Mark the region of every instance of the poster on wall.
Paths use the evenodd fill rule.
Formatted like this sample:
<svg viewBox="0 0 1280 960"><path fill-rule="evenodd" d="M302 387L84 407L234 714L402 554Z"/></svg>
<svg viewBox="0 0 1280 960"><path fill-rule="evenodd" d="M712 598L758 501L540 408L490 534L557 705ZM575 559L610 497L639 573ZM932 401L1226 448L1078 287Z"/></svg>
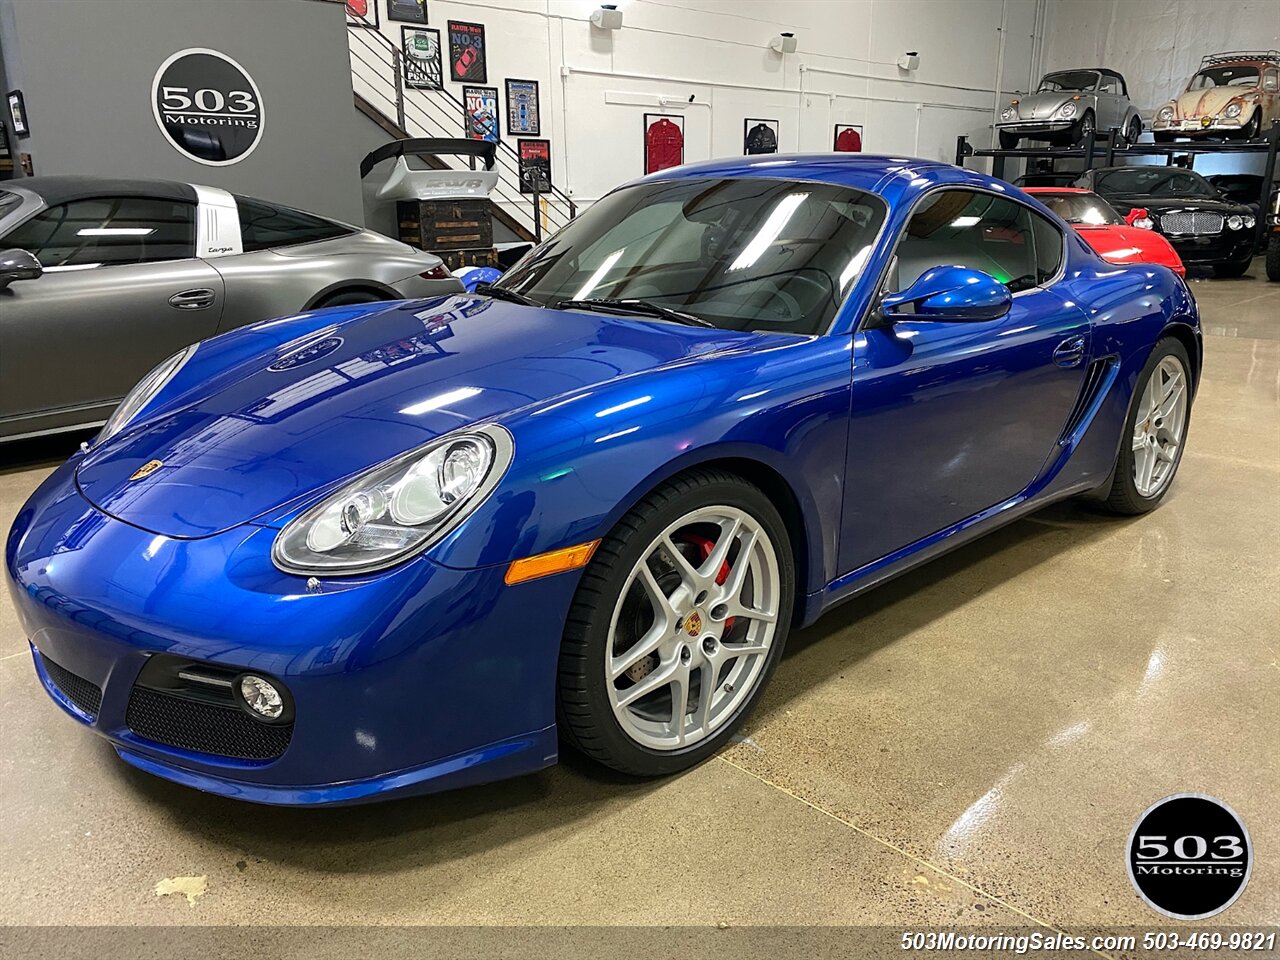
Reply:
<svg viewBox="0 0 1280 960"><path fill-rule="evenodd" d="M451 81L485 83L487 79L487 70L485 36L485 27L481 24L449 20L447 24Z"/></svg>
<svg viewBox="0 0 1280 960"><path fill-rule="evenodd" d="M404 86L408 89L443 89L442 66L439 31L431 28L406 27L402 27L403 73Z"/></svg>
<svg viewBox="0 0 1280 960"><path fill-rule="evenodd" d="M859 125L836 124L834 128L834 136L833 151L838 152L862 152L862 137L863 127Z"/></svg>
<svg viewBox="0 0 1280 960"><path fill-rule="evenodd" d="M773 154L778 152L779 121L775 120L753 119L744 119L744 155Z"/></svg>
<svg viewBox="0 0 1280 960"><path fill-rule="evenodd" d="M164 136L182 155L202 164L221 166L237 163L251 154L262 138L265 120L263 99L255 82L243 67L226 55L212 49L192 48L174 53L160 65L153 78L151 96L153 115Z"/></svg>
<svg viewBox="0 0 1280 960"><path fill-rule="evenodd" d="M484 140L496 143L499 141L498 102L498 89L493 87L465 86L463 93L467 139Z"/></svg>
<svg viewBox="0 0 1280 960"><path fill-rule="evenodd" d="M683 164L684 150L684 117L677 115L646 114L644 116L644 171L647 174Z"/></svg>
<svg viewBox="0 0 1280 960"><path fill-rule="evenodd" d="M369 28L377 28L379 20L376 0L345 0L347 19L348 25Z"/></svg>
<svg viewBox="0 0 1280 960"><path fill-rule="evenodd" d="M8 92L7 98L10 117L15 133L19 138L29 137L30 133L23 94L19 89Z"/></svg>
<svg viewBox="0 0 1280 960"><path fill-rule="evenodd" d="M549 191L551 187L551 168L550 141L545 139L520 139L518 143L520 192L525 193L541 193Z"/></svg>
<svg viewBox="0 0 1280 960"><path fill-rule="evenodd" d="M507 79L505 83L508 118L507 123L508 135L525 134L536 136L540 135L539 94L537 81L512 79Z"/></svg>
<svg viewBox="0 0 1280 960"><path fill-rule="evenodd" d="M387 20L393 21L426 25L427 21L426 5L425 0L386 0Z"/></svg>

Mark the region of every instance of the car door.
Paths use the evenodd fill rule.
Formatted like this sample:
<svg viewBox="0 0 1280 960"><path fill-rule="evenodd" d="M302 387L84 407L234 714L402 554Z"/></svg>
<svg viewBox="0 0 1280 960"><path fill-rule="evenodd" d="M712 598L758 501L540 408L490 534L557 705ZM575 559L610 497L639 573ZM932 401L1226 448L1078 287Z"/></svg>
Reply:
<svg viewBox="0 0 1280 960"><path fill-rule="evenodd" d="M1013 290L1011 310L993 321L954 323L902 320L856 332L853 346L853 384L840 555L842 572L855 571L1019 496L1035 479L1051 456L1081 388L1090 347L1087 315L1055 288L1063 269L1066 242L1058 226L1015 200L984 191L948 188L930 193L917 205L898 243L882 292L902 290L932 266L959 265L989 273Z"/></svg>
<svg viewBox="0 0 1280 960"><path fill-rule="evenodd" d="M1097 86L1097 129L1100 134L1105 134L1113 128L1121 128L1124 119L1122 101L1119 95L1119 81L1115 78L1107 76L1101 76Z"/></svg>
<svg viewBox="0 0 1280 960"><path fill-rule="evenodd" d="M35 280L12 282L0 296L0 436L12 436L105 419L116 402L153 366L182 347L216 333L223 300L223 282L216 270L195 256L196 206L182 201L140 197L99 197L68 202L40 211L0 237L0 247L26 249L40 259L45 273Z"/></svg>

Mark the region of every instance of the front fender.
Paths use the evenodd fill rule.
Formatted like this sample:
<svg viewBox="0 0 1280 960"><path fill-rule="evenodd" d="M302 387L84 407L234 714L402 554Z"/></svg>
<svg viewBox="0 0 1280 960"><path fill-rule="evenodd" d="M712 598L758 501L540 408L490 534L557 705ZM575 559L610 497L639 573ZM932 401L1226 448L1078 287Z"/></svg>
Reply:
<svg viewBox="0 0 1280 960"><path fill-rule="evenodd" d="M779 337L777 345L742 353L695 360L616 381L517 414L503 423L514 436L516 458L496 492L467 521L428 552L433 561L452 567L483 567L601 538L640 498L670 477L695 466L732 460L759 465L782 479L795 501L804 529L805 557L798 558L806 574L805 593L819 589L835 575L837 536L843 500L851 374L849 337L832 336L815 338Z"/></svg>

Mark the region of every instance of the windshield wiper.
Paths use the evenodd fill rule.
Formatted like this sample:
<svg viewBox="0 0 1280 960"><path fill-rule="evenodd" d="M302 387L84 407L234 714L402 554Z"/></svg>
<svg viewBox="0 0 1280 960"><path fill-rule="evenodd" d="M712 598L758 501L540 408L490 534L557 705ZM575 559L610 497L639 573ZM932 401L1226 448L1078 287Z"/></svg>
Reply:
<svg viewBox="0 0 1280 960"><path fill-rule="evenodd" d="M528 306L543 307L543 304L527 296L512 290L496 286L492 283L477 283L474 292L489 297Z"/></svg>
<svg viewBox="0 0 1280 960"><path fill-rule="evenodd" d="M702 318L653 303L645 300L634 299L591 298L589 299L568 299L560 301L555 305L557 309L572 309L593 310L654 317L686 325L715 328L714 324Z"/></svg>

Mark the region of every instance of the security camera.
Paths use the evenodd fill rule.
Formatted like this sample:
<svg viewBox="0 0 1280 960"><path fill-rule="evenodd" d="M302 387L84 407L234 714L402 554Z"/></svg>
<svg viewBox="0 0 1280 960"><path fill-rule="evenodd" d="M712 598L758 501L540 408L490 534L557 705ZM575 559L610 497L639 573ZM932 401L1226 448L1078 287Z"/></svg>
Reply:
<svg viewBox="0 0 1280 960"><path fill-rule="evenodd" d="M598 9L592 12L589 19L593 27L604 30L617 30L623 25L623 13L613 4L604 4Z"/></svg>
<svg viewBox="0 0 1280 960"><path fill-rule="evenodd" d="M783 32L771 39L769 43L769 49L780 54L797 52L797 41L793 33L789 32Z"/></svg>

